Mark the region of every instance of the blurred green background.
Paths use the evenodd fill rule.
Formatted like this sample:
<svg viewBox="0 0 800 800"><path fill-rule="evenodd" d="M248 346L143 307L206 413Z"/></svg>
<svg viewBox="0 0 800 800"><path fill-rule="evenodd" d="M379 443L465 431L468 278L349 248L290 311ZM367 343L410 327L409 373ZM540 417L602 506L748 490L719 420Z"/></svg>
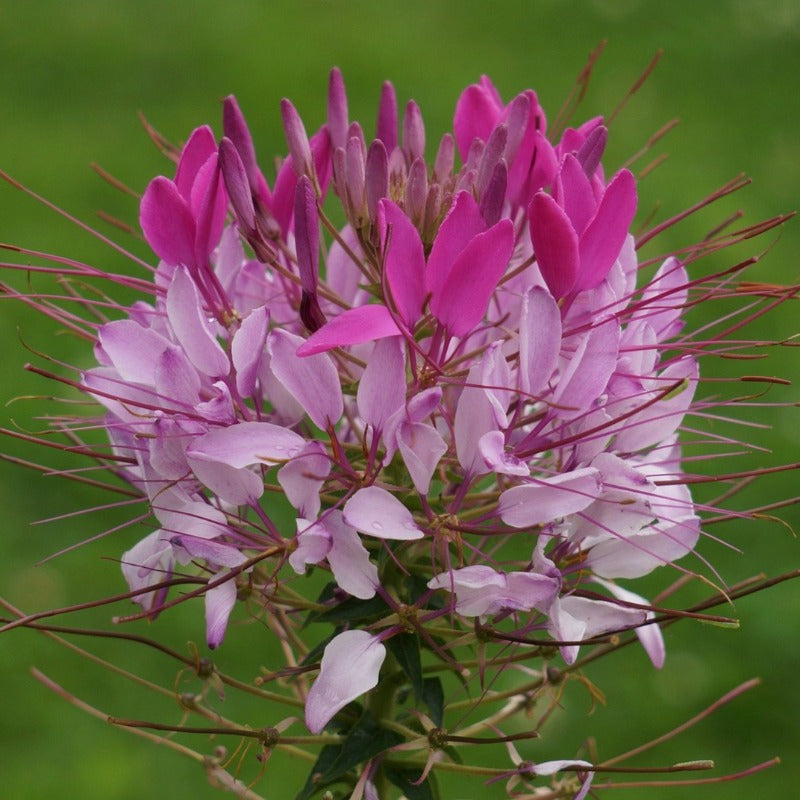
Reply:
<svg viewBox="0 0 800 800"><path fill-rule="evenodd" d="M284 149L277 104L290 96L312 130L324 120L327 73L333 64L343 68L352 116L371 126L381 82L391 78L402 102L414 96L424 112L430 144L448 127L460 89L486 72L506 97L533 86L552 120L591 50L609 40L578 118L611 111L659 48L666 52L658 69L612 126L608 162L612 168L641 147L652 132L677 115L682 123L654 152L670 158L640 184L640 210L657 209L659 219L676 213L742 171L753 177L753 186L661 239L660 248L691 243L739 207L750 222L797 208L800 182L800 5L794 0L716 0L712 2L621 0L482 2L207 2L137 0L1 2L3 49L0 77L0 169L143 254L143 247L96 219L97 208L133 223L137 202L104 184L88 168L95 161L140 193L153 175L172 170L149 142L137 119L138 110L173 141L208 121L219 131L220 99L233 91L247 115L263 165ZM783 765L746 781L693 789L632 790L636 798L784 796L800 783L800 637L800 584L785 584L761 596L738 602L739 632L687 624L668 629L668 660L662 672L652 670L641 652L626 650L587 673L607 695L608 705L592 712L589 696L574 687L548 738L525 752L537 760L570 756L590 737L597 737L601 757L608 757L667 731L752 675L763 678L761 687L642 760L643 765L710 757L727 773L780 754ZM177 720L177 713L147 699L145 692L28 631L0 636L0 764L4 797L124 800L217 796L194 764L80 713L35 682L27 670L32 664L110 714ZM0 594L30 612L124 590L115 560L142 532L126 529L40 567L33 564L63 547L118 524L132 512L110 510L31 527L31 523L102 502L91 491L0 462L0 502L5 511L0 548ZM0 183L0 240L63 254L113 270L129 268L124 258L6 185ZM23 370L28 347L45 349L72 363L89 363L85 346L54 332L54 325L7 301L1 307L3 400L54 389ZM729 583L763 570L771 574L800 566L800 546L781 525L732 525L712 529L742 550L737 553L708 540L702 550ZM753 245L750 252L775 245L752 279L792 283L799 280L800 225L792 221L780 235ZM751 432L768 449L763 464L797 461L800 432L797 409L785 408L768 413L774 430ZM269 656L262 631L239 626L216 658L224 666L239 660L248 679ZM177 669L157 654L121 644L94 647L131 669L172 685ZM203 638L202 610L196 605L148 628L177 647ZM302 766L276 757L259 789L269 798L289 797ZM36 430L41 407L21 400L2 409L2 424ZM798 332L795 308L785 308L753 335L784 337ZM797 492L792 473L765 484L750 499L755 504ZM772 361L747 370L797 377L796 358L787 347ZM501 786L452 789L459 798L504 797ZM766 399L783 404L797 401L796 388L769 391ZM48 459L8 439L1 448L14 455ZM725 253L699 266L708 271L734 263ZM103 610L74 620L101 626L110 614ZM794 507L783 515L797 529L800 516ZM218 706L235 717L235 697ZM187 691L194 686L186 675L176 684ZM603 797L633 796L613 789ZM265 709L263 725L276 721Z"/></svg>

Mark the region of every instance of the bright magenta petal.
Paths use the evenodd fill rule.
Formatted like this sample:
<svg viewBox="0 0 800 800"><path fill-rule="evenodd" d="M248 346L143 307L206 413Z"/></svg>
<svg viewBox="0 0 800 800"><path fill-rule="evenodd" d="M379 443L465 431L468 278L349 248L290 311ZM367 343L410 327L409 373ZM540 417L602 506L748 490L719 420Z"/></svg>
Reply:
<svg viewBox="0 0 800 800"><path fill-rule="evenodd" d="M580 263L579 256L578 237L568 216L552 197L543 192L537 192L528 209L531 237L536 258L541 273L554 298L559 299L568 294L574 287Z"/></svg>
<svg viewBox="0 0 800 800"><path fill-rule="evenodd" d="M475 328L485 315L491 295L505 271L512 253L514 241L513 223L505 218L488 230L474 237L458 256L449 271L446 281L439 291L434 292L431 301L431 311L452 335L463 337Z"/></svg>
<svg viewBox="0 0 800 800"><path fill-rule="evenodd" d="M594 288L603 281L619 255L636 211L637 201L635 181L629 170L621 170L608 185L598 208L593 218L581 235L579 247L580 257L580 272L575 287L577 291Z"/></svg>
<svg viewBox="0 0 800 800"><path fill-rule="evenodd" d="M422 242L416 228L404 211L391 201L384 199L379 204L379 218L381 238L384 247L385 273L391 294L400 316L410 328L420 317L425 297L424 275L425 271L425 261Z"/></svg>
<svg viewBox="0 0 800 800"><path fill-rule="evenodd" d="M159 258L172 265L193 265L194 258L195 223L188 204L174 183L165 177L157 176L147 187L140 203L140 225L147 242Z"/></svg>

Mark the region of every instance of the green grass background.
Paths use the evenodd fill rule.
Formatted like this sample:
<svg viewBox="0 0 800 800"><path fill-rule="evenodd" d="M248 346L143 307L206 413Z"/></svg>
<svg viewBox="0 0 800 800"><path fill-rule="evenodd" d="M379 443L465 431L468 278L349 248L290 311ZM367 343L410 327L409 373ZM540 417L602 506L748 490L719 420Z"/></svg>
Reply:
<svg viewBox="0 0 800 800"><path fill-rule="evenodd" d="M174 141L206 121L219 130L220 98L234 91L247 116L263 163L284 150L278 107L281 96L291 97L311 130L323 122L328 69L340 65L348 85L351 115L370 129L382 80L391 78L402 101L413 96L423 109L431 143L449 126L455 101L465 85L487 72L506 98L531 85L553 119L590 50L609 40L579 117L609 112L660 47L666 52L656 72L612 126L609 164L619 164L665 122L678 115L682 123L654 153L669 152L669 161L640 183L640 208L674 214L741 171L753 176L753 186L662 240L674 246L692 241L740 206L750 222L797 208L800 182L800 108L796 90L800 67L800 6L793 0L714 0L710 2L624 0L500 2L207 2L1 0L0 168L82 219L112 231L94 216L97 208L134 222L137 202L104 185L88 168L96 161L139 192L153 175L171 169L147 140L136 118L138 110ZM767 594L738 602L739 632L686 624L667 632L668 660L662 672L652 670L641 652L624 651L588 674L607 694L608 704L593 712L587 695L574 689L549 738L525 751L533 759L568 757L592 736L606 758L660 734L689 717L742 680L758 675L763 686L644 759L642 765L711 757L728 772L780 754L783 765L746 781L708 787L706 798L784 797L800 783L800 688L800 585L784 584ZM32 664L110 714L175 720L178 715L137 688L28 631L0 636L0 783L4 797L124 800L216 796L195 765L76 711L32 679L27 669ZM129 529L37 568L36 561L125 518L112 510L31 527L31 521L61 515L100 502L92 492L0 462L0 593L28 611L86 600L124 589L114 559L142 534ZM127 269L125 259L5 184L0 186L0 240L63 254L111 269ZM53 389L22 369L31 347L45 349L73 363L88 363L91 354L70 338L54 335L54 325L5 300L0 307L2 400ZM762 570L774 574L800 565L800 545L779 525L741 525L715 530L742 550L736 554L708 541L703 551L730 583ZM753 277L772 282L797 282L800 269L800 227L795 221L771 239L772 251ZM771 432L752 432L772 453L762 463L796 461L800 434L796 408L770 411ZM266 633L252 627L235 628L217 658L223 664L241 661L245 678L270 658ZM106 643L94 648L130 668L171 685L178 670L150 651ZM159 621L148 630L176 646L203 639L202 610L198 605ZM303 765L276 757L259 789L269 798L290 797ZM36 429L37 406L19 401L2 409L2 424ZM757 335L781 337L798 332L797 313L788 307L760 327ZM750 495L754 503L797 492L793 473ZM788 347L757 370L797 377L796 357ZM602 796L669 798L703 796L698 790L606 791ZM461 785L449 798L503 797L502 788ZM768 400L790 403L799 398L792 387L769 392ZM10 440L1 444L7 453L44 458ZM102 626L110 615L105 609L75 621ZM265 709L255 711L254 724L271 724L276 719ZM701 269L721 268L734 262L724 254ZM234 717L237 700L230 696L219 708ZM784 517L797 529L798 511L790 508ZM181 690L194 687L187 676L180 677Z"/></svg>

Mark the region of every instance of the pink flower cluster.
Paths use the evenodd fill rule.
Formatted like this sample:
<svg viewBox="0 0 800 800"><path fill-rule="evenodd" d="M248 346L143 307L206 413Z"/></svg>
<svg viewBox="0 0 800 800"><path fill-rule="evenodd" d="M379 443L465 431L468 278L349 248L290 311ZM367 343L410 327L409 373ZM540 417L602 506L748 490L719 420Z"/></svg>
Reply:
<svg viewBox="0 0 800 800"><path fill-rule="evenodd" d="M331 573L327 605L381 597L386 616L338 625L306 701L306 725L318 733L346 704L376 686L389 639L412 628L432 653L447 658L446 647L425 634L434 620L466 632L485 622L515 635L549 637L571 664L584 640L633 627L655 666L665 659L662 637L645 600L617 582L637 578L692 552L699 535L699 518L682 477L677 432L692 403L698 377L696 359L669 347L681 328L689 281L682 262L669 257L644 286L637 286L638 263L631 227L637 206L636 181L627 169L608 176L601 165L608 132L599 117L551 138L535 93L529 89L506 104L487 77L464 90L456 105L452 133L444 134L429 164L421 110L411 101L400 116L392 85L383 87L374 139L349 117L342 76L332 71L326 123L310 138L290 102L281 106L289 152L270 187L258 165L250 133L234 97L224 100L222 139L205 126L194 131L181 151L174 178L155 177L141 199L140 226L158 259L152 302L134 302L124 318L98 327L95 352L99 365L83 372L82 387L102 404L114 452L125 458L119 474L147 495L159 528L123 554L123 574L146 612L158 613L172 576L194 563L204 577L208 646L219 646L241 591L268 608L311 567ZM287 500L296 521L287 529Z"/></svg>

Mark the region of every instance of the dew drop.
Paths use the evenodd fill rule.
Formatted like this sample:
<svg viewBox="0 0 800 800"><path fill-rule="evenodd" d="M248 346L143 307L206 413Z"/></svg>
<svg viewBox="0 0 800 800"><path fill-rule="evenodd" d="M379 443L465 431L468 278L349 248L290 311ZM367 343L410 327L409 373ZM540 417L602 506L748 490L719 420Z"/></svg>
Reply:
<svg viewBox="0 0 800 800"><path fill-rule="evenodd" d="M378 521L373 521L372 525L373 529L378 531L382 531L384 527L382 523Z"/></svg>

